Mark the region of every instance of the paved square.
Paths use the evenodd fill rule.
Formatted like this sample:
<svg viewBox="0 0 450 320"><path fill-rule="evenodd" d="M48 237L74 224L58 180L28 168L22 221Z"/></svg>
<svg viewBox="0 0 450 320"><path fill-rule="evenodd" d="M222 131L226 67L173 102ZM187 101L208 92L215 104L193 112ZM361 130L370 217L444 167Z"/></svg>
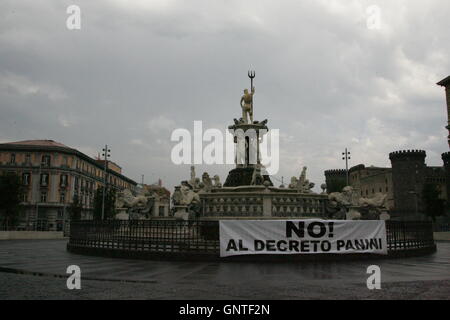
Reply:
<svg viewBox="0 0 450 320"><path fill-rule="evenodd" d="M419 257L388 260L377 260L310 263L241 263L149 261L118 259L94 257L72 254L66 251L66 240L18 240L14 241L0 241L0 270L11 272L0 272L0 299L450 299L450 242L437 242L438 249L435 254ZM78 265L82 272L81 290L68 290L66 286L66 267L73 264ZM366 270L371 263L381 267L381 290L368 290L366 286L367 275ZM17 270L23 270L25 274L10 273Z"/></svg>

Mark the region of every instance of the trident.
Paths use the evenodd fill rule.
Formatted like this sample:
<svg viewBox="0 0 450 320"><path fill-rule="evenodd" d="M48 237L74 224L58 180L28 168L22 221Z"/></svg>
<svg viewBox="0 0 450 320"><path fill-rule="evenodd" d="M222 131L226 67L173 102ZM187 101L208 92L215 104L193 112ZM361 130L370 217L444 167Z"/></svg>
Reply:
<svg viewBox="0 0 450 320"><path fill-rule="evenodd" d="M249 69L248 73L248 77L249 77L251 81L251 85L250 90L252 93L252 100L250 114L251 121L253 122L253 78L255 78L255 71L250 71Z"/></svg>
<svg viewBox="0 0 450 320"><path fill-rule="evenodd" d="M248 71L248 76L251 80L251 84L250 91L252 91L253 87L253 78L255 78L255 71Z"/></svg>

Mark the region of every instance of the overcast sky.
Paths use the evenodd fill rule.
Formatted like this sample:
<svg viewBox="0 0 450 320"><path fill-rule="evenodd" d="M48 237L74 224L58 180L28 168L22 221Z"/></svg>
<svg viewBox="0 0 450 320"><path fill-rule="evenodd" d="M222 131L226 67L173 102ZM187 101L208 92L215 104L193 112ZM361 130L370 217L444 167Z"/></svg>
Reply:
<svg viewBox="0 0 450 320"><path fill-rule="evenodd" d="M0 5L0 142L34 139L53 139L95 157L105 143L110 146L113 160L121 166L124 174L139 182L143 173L147 184L160 178L169 189L189 176L189 165L176 166L171 162L170 153L175 143L170 141L171 132L178 127L193 131L193 121L202 120L204 129L217 128L223 131L241 114L239 102L243 89L249 86L247 70L256 69L254 107L256 120L269 119L268 127L280 129L280 169L276 177L288 181L292 175L299 176L302 166L307 166L309 179L319 185L324 182L323 170L346 167L340 153L347 147L352 153L350 165L390 166L388 152L404 149L425 149L428 165L442 165L440 154L447 151L445 92L436 83L450 74L450 4L449 0L413 1L409 0L369 1L330 0L290 1L247 1L103 0L69 1L1 0ZM81 8L81 30L67 30L67 7L73 3ZM197 166L198 177L204 171L220 175L223 182L232 166ZM366 9L375 4L380 10L380 28L368 27L367 19L373 17Z"/></svg>

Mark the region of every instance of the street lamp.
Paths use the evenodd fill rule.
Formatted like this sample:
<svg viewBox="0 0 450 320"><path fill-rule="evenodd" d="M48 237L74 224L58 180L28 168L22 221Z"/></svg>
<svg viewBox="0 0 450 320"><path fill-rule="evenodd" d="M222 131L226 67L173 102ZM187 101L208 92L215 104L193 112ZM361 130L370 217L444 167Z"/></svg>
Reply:
<svg viewBox="0 0 450 320"><path fill-rule="evenodd" d="M107 160L109 156L110 158L110 150L106 144L105 147L103 150L102 156L104 157L104 186L102 194L102 221L104 220L105 202L105 196L107 184Z"/></svg>
<svg viewBox="0 0 450 320"><path fill-rule="evenodd" d="M342 152L342 155L345 157L342 157L342 160L345 160L346 164L346 186L349 186L349 179L348 164L348 160L350 160L351 159L349 155L350 155L350 152L348 152L347 148L345 148L345 152Z"/></svg>

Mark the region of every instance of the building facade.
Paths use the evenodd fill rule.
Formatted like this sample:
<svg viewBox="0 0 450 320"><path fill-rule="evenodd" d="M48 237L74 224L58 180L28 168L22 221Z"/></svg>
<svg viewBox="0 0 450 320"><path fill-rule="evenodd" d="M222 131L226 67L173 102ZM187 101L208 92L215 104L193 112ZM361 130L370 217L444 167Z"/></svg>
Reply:
<svg viewBox="0 0 450 320"><path fill-rule="evenodd" d="M377 193L387 194L387 206L390 210L394 208L393 184L392 179L392 172L391 168L377 167L373 166L367 167L363 164L360 164L349 169L349 182L352 187L360 193L361 197L369 198L373 197Z"/></svg>
<svg viewBox="0 0 450 320"><path fill-rule="evenodd" d="M28 140L16 142L0 144L0 174L13 172L20 176L25 187L23 202L25 209L21 221L21 228L32 230L62 230L69 217L67 209L77 196L82 206L82 219L88 219L92 218L94 194L97 188L104 185L105 167L104 162L92 158L77 150L52 140ZM121 190L125 188L134 189L137 183L122 174L120 167L112 162L108 161L106 176L108 186Z"/></svg>
<svg viewBox="0 0 450 320"><path fill-rule="evenodd" d="M445 153L441 156L445 164L441 167L435 166L427 166L425 162L426 154L425 150L404 150L392 152L388 155L391 162L391 168L387 167L370 167L360 164L349 169L349 185L359 192L362 197L371 198L377 193L382 193L387 194L388 208L390 209L392 217L408 220L412 220L423 219L424 204L422 195L425 184L432 184L436 186L440 192L440 198L446 200L449 204L450 194L450 153ZM326 181L335 181L332 179L340 179L340 181L345 181L346 175L345 170L338 169L336 170L325 170Z"/></svg>
<svg viewBox="0 0 450 320"><path fill-rule="evenodd" d="M445 89L446 94L447 114L448 119L446 128L448 131L448 138L447 136L449 146L450 148L450 76L449 76L444 79L438 82L437 85L443 86Z"/></svg>

